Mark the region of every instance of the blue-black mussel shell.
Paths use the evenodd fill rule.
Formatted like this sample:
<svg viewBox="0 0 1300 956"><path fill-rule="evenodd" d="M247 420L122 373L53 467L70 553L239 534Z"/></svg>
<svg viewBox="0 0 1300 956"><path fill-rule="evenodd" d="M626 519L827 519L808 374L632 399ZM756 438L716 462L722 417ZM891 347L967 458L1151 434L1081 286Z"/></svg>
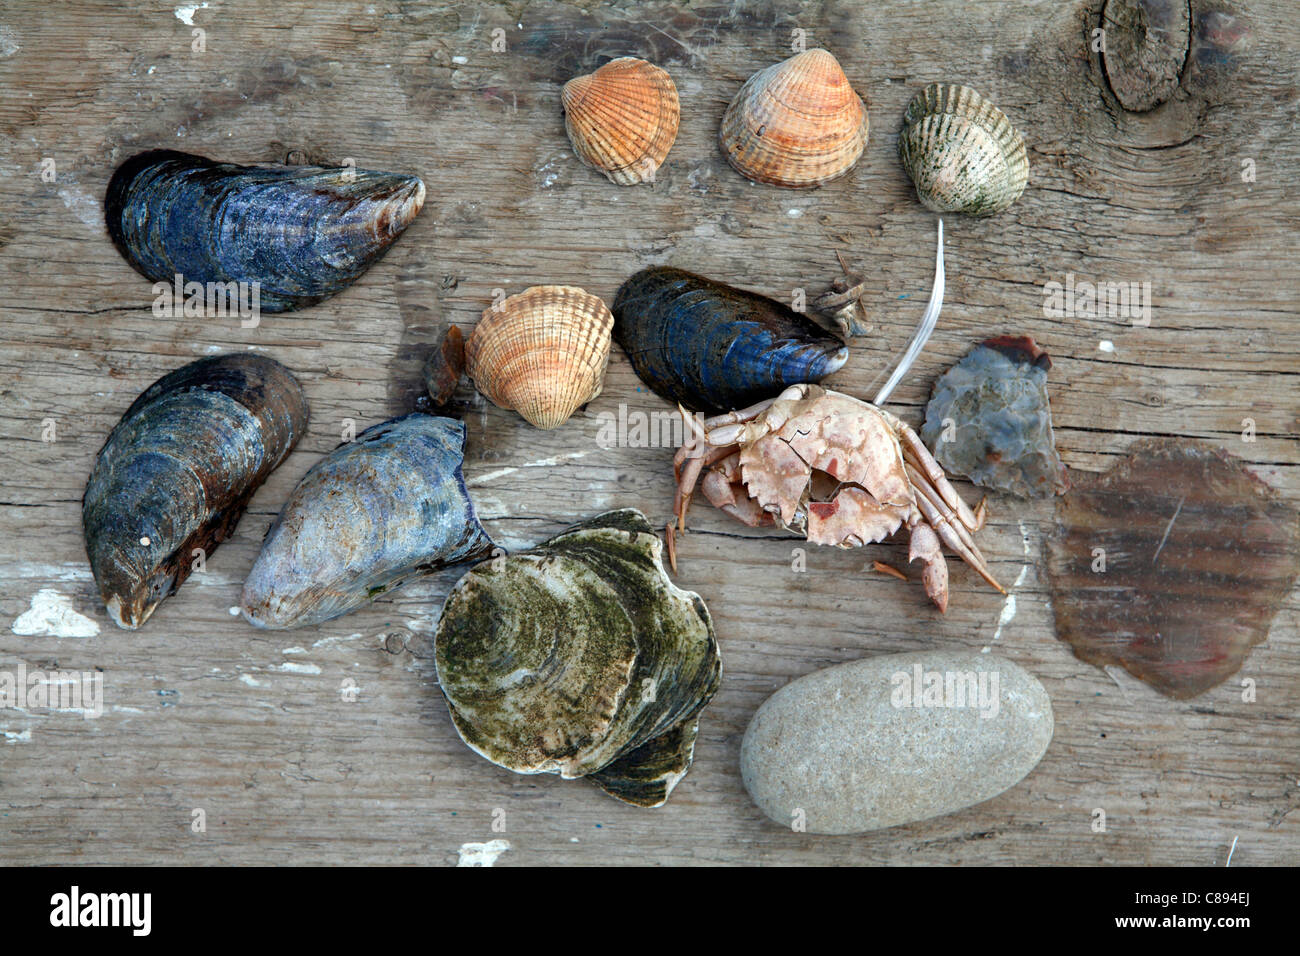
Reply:
<svg viewBox="0 0 1300 956"><path fill-rule="evenodd" d="M230 164L168 149L140 153L120 165L109 182L105 200L106 228L119 251L136 270L151 280L172 285L177 274L187 283L257 283L260 311L279 312L314 304L346 288L379 259L419 213L426 191L419 177L341 167Z"/></svg>
<svg viewBox="0 0 1300 956"><path fill-rule="evenodd" d="M640 271L621 285L612 308L615 318L613 337L627 353L636 373L655 393L690 410L709 414L740 408L775 396L792 384L816 382L840 369L847 360L848 349L840 339L780 302L676 268L654 267Z"/></svg>
<svg viewBox="0 0 1300 956"><path fill-rule="evenodd" d="M83 500L83 524L89 563L108 611L119 626L136 629L232 532L253 493L290 451L306 429L309 409L299 384L282 364L264 356L242 353L201 359L164 376L139 396L119 421L96 458Z"/></svg>

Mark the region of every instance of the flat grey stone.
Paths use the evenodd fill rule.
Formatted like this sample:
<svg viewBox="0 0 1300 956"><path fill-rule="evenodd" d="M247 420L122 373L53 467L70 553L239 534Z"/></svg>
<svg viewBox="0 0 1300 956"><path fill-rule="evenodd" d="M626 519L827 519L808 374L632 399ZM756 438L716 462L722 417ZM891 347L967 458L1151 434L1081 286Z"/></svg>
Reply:
<svg viewBox="0 0 1300 956"><path fill-rule="evenodd" d="M880 656L831 667L793 681L762 704L749 725L741 749L742 778L754 802L776 823L809 833L842 834L864 832L945 815L990 799L1017 784L1037 765L1054 735L1050 697L1036 678L1011 661L988 654L930 651Z"/></svg>

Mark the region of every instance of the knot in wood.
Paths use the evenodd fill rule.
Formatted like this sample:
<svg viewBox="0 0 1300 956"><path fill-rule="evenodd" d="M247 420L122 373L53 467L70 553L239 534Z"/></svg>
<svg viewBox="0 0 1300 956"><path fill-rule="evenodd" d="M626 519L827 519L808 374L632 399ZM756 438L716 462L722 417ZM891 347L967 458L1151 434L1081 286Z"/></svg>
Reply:
<svg viewBox="0 0 1300 956"><path fill-rule="evenodd" d="M1123 108L1130 112L1149 112L1170 99L1178 89L1191 45L1191 6L1189 0L1107 0L1102 17L1103 36L1102 59L1110 88Z"/></svg>

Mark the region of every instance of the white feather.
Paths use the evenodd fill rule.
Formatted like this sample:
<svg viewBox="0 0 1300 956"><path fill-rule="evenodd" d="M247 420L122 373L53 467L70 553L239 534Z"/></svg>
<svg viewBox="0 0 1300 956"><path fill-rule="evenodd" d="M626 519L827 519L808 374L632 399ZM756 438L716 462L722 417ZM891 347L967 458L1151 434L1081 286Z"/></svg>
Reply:
<svg viewBox="0 0 1300 956"><path fill-rule="evenodd" d="M889 378L876 395L873 403L878 407L884 404L918 357L936 327L942 304L945 287L943 240L943 219L938 220L938 241L934 282L927 308L902 357Z"/></svg>

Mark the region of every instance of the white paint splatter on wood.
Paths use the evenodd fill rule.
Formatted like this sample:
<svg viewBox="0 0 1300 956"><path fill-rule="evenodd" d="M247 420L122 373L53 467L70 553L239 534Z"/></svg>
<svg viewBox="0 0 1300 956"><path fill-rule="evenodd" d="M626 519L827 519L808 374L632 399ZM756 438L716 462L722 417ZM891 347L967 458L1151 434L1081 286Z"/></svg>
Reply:
<svg viewBox="0 0 1300 956"><path fill-rule="evenodd" d="M83 563L66 563L59 565L49 564L21 563L13 569L12 574L22 578L32 578L53 581L73 581L92 580L92 575L88 566Z"/></svg>
<svg viewBox="0 0 1300 956"><path fill-rule="evenodd" d="M321 669L316 665L291 662L284 662L275 669L282 672L309 675L320 675Z"/></svg>
<svg viewBox="0 0 1300 956"><path fill-rule="evenodd" d="M100 202L83 188L75 185L59 189L57 193L67 209L73 213L83 224L100 229L103 224L103 216Z"/></svg>
<svg viewBox="0 0 1300 956"><path fill-rule="evenodd" d="M201 3L177 6L174 11L176 18L182 21L186 26L194 26L193 18L197 11L203 9L207 9L210 5L206 2L199 2Z"/></svg>
<svg viewBox="0 0 1300 956"><path fill-rule="evenodd" d="M485 843L466 843L459 847L457 867L492 867L500 856L511 848L509 841L501 839L495 839Z"/></svg>
<svg viewBox="0 0 1300 956"><path fill-rule="evenodd" d="M323 638L316 641L312 644L312 648L326 647L358 640L362 638L363 634L358 632L345 636L335 636Z"/></svg>
<svg viewBox="0 0 1300 956"><path fill-rule="evenodd" d="M13 622L11 629L14 634L22 636L43 636L83 638L96 636L100 629L95 621L79 613L73 608L69 597L52 588L42 588L32 597L30 608L24 612Z"/></svg>
<svg viewBox="0 0 1300 956"><path fill-rule="evenodd" d="M1027 562L1022 567L1014 583L1008 591L993 638L994 643L999 640L1004 628L1014 620L1017 612L1017 603L1014 591L1022 586L1028 575L1030 566ZM1031 556L1028 532L1023 522L1017 522L1022 536L1022 548L1026 559Z"/></svg>
<svg viewBox="0 0 1300 956"><path fill-rule="evenodd" d="M524 468L553 466L563 461L584 458L590 452L582 451L552 457L526 463L517 467L508 467L500 469L469 479L465 482L468 487L476 486L506 475L512 474Z"/></svg>
<svg viewBox="0 0 1300 956"><path fill-rule="evenodd" d="M7 58L12 56L21 50L21 46L14 30L8 26L0 25L0 58Z"/></svg>

